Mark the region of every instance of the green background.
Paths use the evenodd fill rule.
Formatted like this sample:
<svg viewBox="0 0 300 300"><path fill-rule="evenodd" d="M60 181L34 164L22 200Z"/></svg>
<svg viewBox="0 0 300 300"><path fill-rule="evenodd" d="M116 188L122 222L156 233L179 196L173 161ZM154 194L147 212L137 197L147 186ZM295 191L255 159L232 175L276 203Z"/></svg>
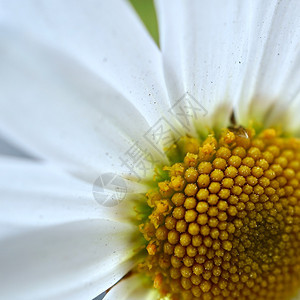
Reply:
<svg viewBox="0 0 300 300"><path fill-rule="evenodd" d="M149 32L152 36L158 45L159 43L159 38L157 20L154 5L153 0L130 0L130 2L142 20Z"/></svg>

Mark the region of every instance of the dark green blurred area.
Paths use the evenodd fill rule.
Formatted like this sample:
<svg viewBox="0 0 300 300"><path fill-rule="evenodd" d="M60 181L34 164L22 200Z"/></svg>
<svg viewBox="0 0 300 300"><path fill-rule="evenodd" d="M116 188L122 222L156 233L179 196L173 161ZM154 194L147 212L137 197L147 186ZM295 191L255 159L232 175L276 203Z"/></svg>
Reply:
<svg viewBox="0 0 300 300"><path fill-rule="evenodd" d="M151 35L157 44L159 45L159 37L157 21L154 5L153 0L129 0L132 5L133 6L145 25Z"/></svg>

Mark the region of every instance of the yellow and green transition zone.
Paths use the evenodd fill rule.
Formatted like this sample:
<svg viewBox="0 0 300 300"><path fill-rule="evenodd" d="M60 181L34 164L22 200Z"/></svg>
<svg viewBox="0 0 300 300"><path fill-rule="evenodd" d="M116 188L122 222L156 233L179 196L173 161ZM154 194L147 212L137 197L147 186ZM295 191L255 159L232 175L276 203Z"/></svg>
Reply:
<svg viewBox="0 0 300 300"><path fill-rule="evenodd" d="M173 300L201 299L206 300L237 299L242 300L255 299L286 300L295 295L300 285L300 139L282 136L274 129L267 129L256 133L254 129L225 129L218 137L212 134L202 141L189 137L183 137L174 147L180 145L181 159L163 168L167 176L158 180L155 188L147 193L147 204L149 212L141 221L140 230L146 241L146 259L138 265L137 269L152 278L155 287L160 291L161 295Z"/></svg>

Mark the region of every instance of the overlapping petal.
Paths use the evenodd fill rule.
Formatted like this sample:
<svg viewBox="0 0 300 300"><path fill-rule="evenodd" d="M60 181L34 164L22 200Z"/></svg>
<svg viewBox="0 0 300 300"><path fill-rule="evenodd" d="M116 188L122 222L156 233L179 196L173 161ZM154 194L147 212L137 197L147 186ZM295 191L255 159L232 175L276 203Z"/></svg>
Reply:
<svg viewBox="0 0 300 300"><path fill-rule="evenodd" d="M95 186L91 184L63 173L58 169L41 162L2 157L0 160L0 188L1 192L0 211L0 231L4 234L11 232L19 233L41 227L64 224L64 223L87 220L104 219L113 221L126 222L130 216L129 211L126 219L126 211L121 203L111 197L112 190L104 189L95 195ZM105 196L108 200L105 204ZM125 206L129 207L128 202Z"/></svg>
<svg viewBox="0 0 300 300"><path fill-rule="evenodd" d="M149 130L149 126L144 117L127 99L92 72L59 52L50 50L18 33L3 30L1 37L1 50L3 59L0 70L1 92L0 100L1 116L0 127L7 137L38 156L58 164L69 171L89 181L93 181L104 172L136 175L129 166L122 161L122 157L138 140L140 149L145 149L143 134Z"/></svg>
<svg viewBox="0 0 300 300"><path fill-rule="evenodd" d="M128 272L134 266L134 260L130 259L132 255L131 250L133 246L128 238L128 227L120 223L104 220L85 220L37 229L29 232L11 236L0 241L1 283L1 296L5 298L16 299L92 299L112 285Z"/></svg>
<svg viewBox="0 0 300 300"><path fill-rule="evenodd" d="M62 173L56 169L47 165L18 159L2 159L0 163L1 177L0 184L1 195L0 204L0 230L1 296L12 299L84 299L93 298L108 288L128 272L135 264L135 250L139 245L139 239L136 235L136 227L126 221L126 213L124 209L102 207L93 198L92 187L86 183Z"/></svg>
<svg viewBox="0 0 300 300"><path fill-rule="evenodd" d="M159 295L156 290L145 283L145 278L140 275L131 275L130 277L123 279L114 286L111 289L104 298L104 300L116 300L114 299L123 300L155 300L159 299Z"/></svg>
<svg viewBox="0 0 300 300"><path fill-rule="evenodd" d="M235 112L237 123L246 125L251 118L263 123L267 126L274 125L284 113L286 127L297 119L288 106L298 107L300 86L299 75L300 53L299 49L300 37L299 1L239 1L235 0L225 1L192 1L164 1L156 0L160 27L162 49L164 60L166 81L173 100L178 98L183 93L188 91L207 109L209 122L213 125L221 119L221 124L227 124L233 108ZM224 108L221 112L216 109L219 107Z"/></svg>
<svg viewBox="0 0 300 300"><path fill-rule="evenodd" d="M34 0L16 1L5 1L0 1L0 17L3 23L30 34L35 38L49 46L62 51L73 58L108 82L115 88L143 113L144 117L151 123L155 122L166 109L168 103L162 68L160 52L135 13L128 3L122 0L100 1L95 0L39 1Z"/></svg>

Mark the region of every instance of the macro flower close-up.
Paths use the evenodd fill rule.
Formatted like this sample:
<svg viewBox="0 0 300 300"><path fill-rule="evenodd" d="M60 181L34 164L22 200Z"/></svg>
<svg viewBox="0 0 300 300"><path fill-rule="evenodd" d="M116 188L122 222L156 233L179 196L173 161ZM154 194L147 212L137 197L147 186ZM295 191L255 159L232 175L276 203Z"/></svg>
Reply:
<svg viewBox="0 0 300 300"><path fill-rule="evenodd" d="M294 300L300 298L300 0L157 0L153 1L117 0L0 0L0 223L0 298L15 300L68 299L91 300Z"/></svg>

